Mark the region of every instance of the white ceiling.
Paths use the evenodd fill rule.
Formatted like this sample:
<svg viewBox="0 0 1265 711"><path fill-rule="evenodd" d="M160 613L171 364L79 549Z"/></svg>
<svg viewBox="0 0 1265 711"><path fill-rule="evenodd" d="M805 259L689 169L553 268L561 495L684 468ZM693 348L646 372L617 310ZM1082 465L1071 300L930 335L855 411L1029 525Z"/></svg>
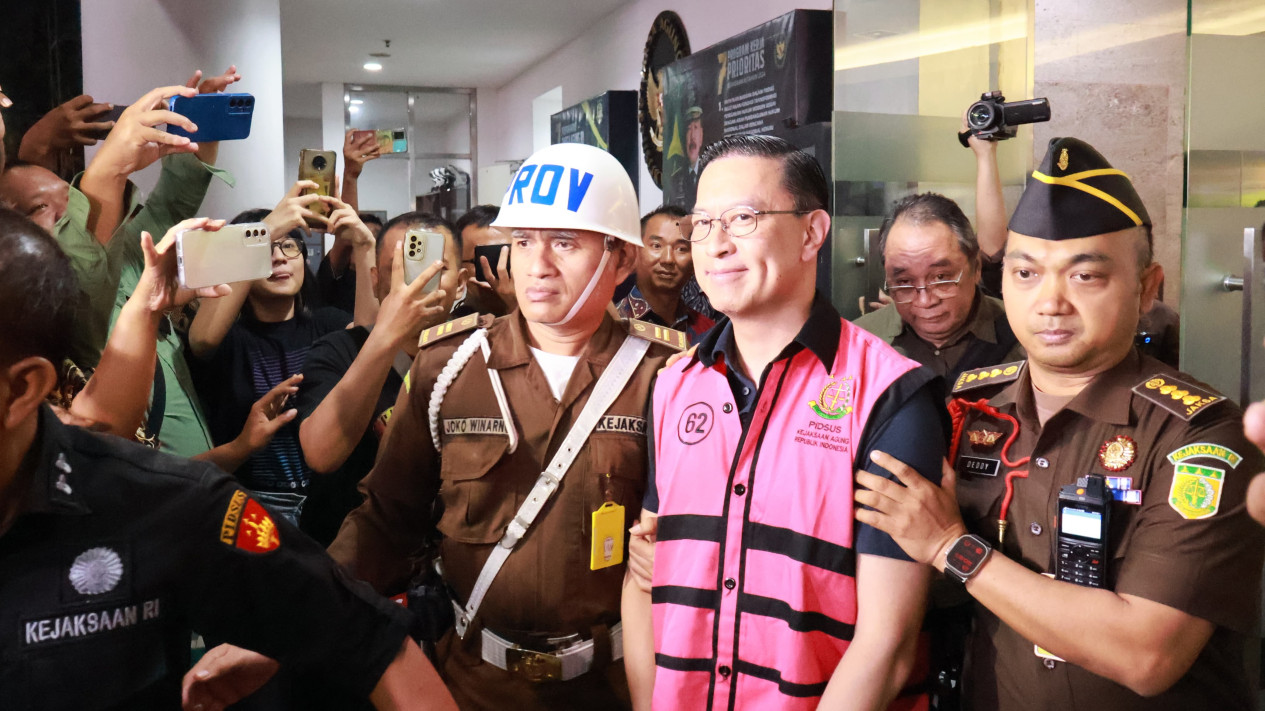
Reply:
<svg viewBox="0 0 1265 711"><path fill-rule="evenodd" d="M286 116L320 118L319 82L448 87L499 87L579 35L628 0L352 0L281 0L281 30ZM390 58L380 59L384 70L372 73L362 69L371 52L390 52ZM383 39L391 39L390 49L384 49Z"/></svg>

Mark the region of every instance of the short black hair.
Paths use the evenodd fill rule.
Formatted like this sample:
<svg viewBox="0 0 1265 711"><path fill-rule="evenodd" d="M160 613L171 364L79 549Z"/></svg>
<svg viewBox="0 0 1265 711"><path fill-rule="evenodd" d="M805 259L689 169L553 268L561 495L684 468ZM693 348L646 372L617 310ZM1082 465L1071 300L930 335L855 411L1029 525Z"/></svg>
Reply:
<svg viewBox="0 0 1265 711"><path fill-rule="evenodd" d="M462 246L461 234L467 227L487 228L499 216L499 206L487 204L475 205L457 219L453 232L454 236L458 239L458 247Z"/></svg>
<svg viewBox="0 0 1265 711"><path fill-rule="evenodd" d="M62 363L70 354L75 312L80 296L77 280L69 260L53 237L36 224L15 211L0 208L0 296L0 303L5 304L0 313L0 364L8 365L24 358L35 356L48 360L60 371Z"/></svg>
<svg viewBox="0 0 1265 711"><path fill-rule="evenodd" d="M383 224L382 220L375 214L371 213L358 213L358 216L364 224L375 224L381 228Z"/></svg>
<svg viewBox="0 0 1265 711"><path fill-rule="evenodd" d="M882 224L879 237L879 252L884 255L888 236L895 223L900 220L905 220L915 225L922 225L938 223L946 225L954 234L959 247L971 265L975 265L980 252L977 236L967 217L955 201L938 193L927 192L907 196L895 202L891 211Z"/></svg>
<svg viewBox="0 0 1265 711"><path fill-rule="evenodd" d="M658 216L665 215L673 218L680 219L685 218L688 214L686 210L680 206L673 204L663 204L641 217L640 222L642 230L644 230L649 221Z"/></svg>
<svg viewBox="0 0 1265 711"><path fill-rule="evenodd" d="M451 222L439 216L423 211L411 211L392 218L383 226L380 234L385 235L389 231L397 227L402 227L407 230L420 228L430 230L442 227L453 235L458 255L461 254L463 244L460 233L456 230ZM375 247L380 256L382 240L378 239Z"/></svg>
<svg viewBox="0 0 1265 711"><path fill-rule="evenodd" d="M301 247L301 256L306 272L303 283L296 298L296 313L307 315L313 309L323 306L319 291L316 287L316 277L308 258L307 243L308 231L302 227L295 227L286 236L296 241ZM237 224L262 222L272 211L265 208L254 208L243 211L230 220L228 224ZM243 305L242 312L254 317L253 308L248 301ZM277 240L277 235L270 235L270 239Z"/></svg>
<svg viewBox="0 0 1265 711"><path fill-rule="evenodd" d="M780 138L758 134L741 134L728 136L710 144L702 151L699 162L699 173L700 177L711 162L730 156L740 156L779 159L783 167L782 186L794 198L794 209L800 211L829 210L830 185L822 168L813 156Z"/></svg>

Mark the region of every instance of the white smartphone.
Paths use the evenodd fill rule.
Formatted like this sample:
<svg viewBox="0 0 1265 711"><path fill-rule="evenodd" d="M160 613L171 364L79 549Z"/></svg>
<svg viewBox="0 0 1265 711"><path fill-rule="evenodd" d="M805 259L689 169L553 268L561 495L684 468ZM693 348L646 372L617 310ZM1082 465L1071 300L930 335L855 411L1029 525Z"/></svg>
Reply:
<svg viewBox="0 0 1265 711"><path fill-rule="evenodd" d="M442 233L424 230L411 230L406 233L404 247L404 259L405 281L411 284L432 262L444 259L445 237ZM429 293L438 287L441 271L429 280L423 287L423 293Z"/></svg>
<svg viewBox="0 0 1265 711"><path fill-rule="evenodd" d="M179 284L186 288L197 288L265 278L272 273L271 242L268 226L263 223L245 223L233 225L226 225L218 231L188 230L178 233L176 239Z"/></svg>

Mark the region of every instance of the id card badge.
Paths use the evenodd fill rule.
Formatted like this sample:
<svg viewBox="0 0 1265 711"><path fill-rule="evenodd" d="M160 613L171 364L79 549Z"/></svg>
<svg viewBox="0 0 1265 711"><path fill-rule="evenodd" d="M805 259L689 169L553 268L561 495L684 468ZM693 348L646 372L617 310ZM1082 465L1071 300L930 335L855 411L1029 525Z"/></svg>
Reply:
<svg viewBox="0 0 1265 711"><path fill-rule="evenodd" d="M590 569L597 570L620 564L624 559L625 507L608 501L592 514L592 535Z"/></svg>

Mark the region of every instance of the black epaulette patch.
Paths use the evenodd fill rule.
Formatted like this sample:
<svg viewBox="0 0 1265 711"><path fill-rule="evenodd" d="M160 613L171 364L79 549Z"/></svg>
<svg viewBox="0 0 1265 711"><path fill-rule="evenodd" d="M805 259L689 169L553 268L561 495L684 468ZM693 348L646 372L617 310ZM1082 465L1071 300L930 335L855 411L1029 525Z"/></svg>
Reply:
<svg viewBox="0 0 1265 711"><path fill-rule="evenodd" d="M982 386L1005 383L1017 380L1026 364L1025 360L962 372L954 384L952 394Z"/></svg>
<svg viewBox="0 0 1265 711"><path fill-rule="evenodd" d="M423 348L456 334L468 331L478 326L480 319L479 314L470 314L463 317L423 330L420 335L418 343L418 348Z"/></svg>
<svg viewBox="0 0 1265 711"><path fill-rule="evenodd" d="M631 333L644 339L666 345L678 351L684 351L688 346L688 340L684 332L644 321L629 319Z"/></svg>
<svg viewBox="0 0 1265 711"><path fill-rule="evenodd" d="M1136 394L1187 421L1191 420L1199 412L1216 403L1227 398L1206 388L1198 386L1166 374L1156 374L1135 386L1132 390Z"/></svg>

